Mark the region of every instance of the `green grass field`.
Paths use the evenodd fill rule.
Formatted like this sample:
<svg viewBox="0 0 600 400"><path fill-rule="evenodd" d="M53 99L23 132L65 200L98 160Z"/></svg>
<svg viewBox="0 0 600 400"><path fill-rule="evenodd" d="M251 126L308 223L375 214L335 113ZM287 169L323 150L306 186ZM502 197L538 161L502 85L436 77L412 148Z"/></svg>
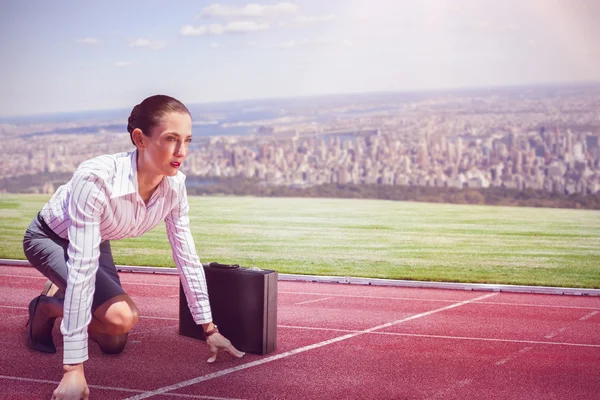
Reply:
<svg viewBox="0 0 600 400"><path fill-rule="evenodd" d="M221 197L190 197L192 230L202 262L216 261L276 270L285 273L484 283L495 283L592 288L600 288L600 211L458 205L346 199ZM24 259L22 240L25 229L49 196L45 195L6 195L0 195L0 258ZM141 238L112 242L113 253L117 264L174 267L163 223L162 224Z"/></svg>

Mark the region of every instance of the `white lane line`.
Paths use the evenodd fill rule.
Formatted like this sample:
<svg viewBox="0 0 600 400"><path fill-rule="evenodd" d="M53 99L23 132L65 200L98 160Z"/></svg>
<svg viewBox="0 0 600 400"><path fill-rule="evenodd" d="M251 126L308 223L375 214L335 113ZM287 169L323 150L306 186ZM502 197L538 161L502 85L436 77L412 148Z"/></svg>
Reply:
<svg viewBox="0 0 600 400"><path fill-rule="evenodd" d="M155 319L160 320L175 321L179 321L179 318L164 317L156 316L147 316L143 315L139 317L142 319ZM28 308L27 307L13 306L8 306L0 305L0 308L13 309L24 310L28 310ZM14 316L12 317L22 316L24 315L16 315L18 316ZM26 316L29 314L23 314Z"/></svg>
<svg viewBox="0 0 600 400"><path fill-rule="evenodd" d="M599 313L600 313L599 311L594 311L584 316L579 319L580 321L584 321L590 318Z"/></svg>
<svg viewBox="0 0 600 400"><path fill-rule="evenodd" d="M453 303L457 300L434 299L405 297L365 296L367 295L351 295L327 293L311 292L278 291L278 293L290 294L307 295L324 296L337 297L352 298L375 299L406 301L440 302L447 303ZM549 305L522 303L494 302L487 302L479 302L476 304L495 305L517 306L532 307L551 308L566 309L571 309L600 310L600 307L571 306Z"/></svg>
<svg viewBox="0 0 600 400"><path fill-rule="evenodd" d="M360 330L342 329L333 328L315 327L298 326L282 325L277 325L277 328L293 329L310 330L320 330L324 331L341 332L353 333L354 332L360 332Z"/></svg>
<svg viewBox="0 0 600 400"><path fill-rule="evenodd" d="M19 381L39 383L44 383L57 385L61 382L41 379L28 378L12 376L0 375L0 379L14 380ZM89 385L88 383L88 387L93 388L106 390L119 391L139 393L144 391L133 389L113 387L109 387L96 385Z"/></svg>
<svg viewBox="0 0 600 400"><path fill-rule="evenodd" d="M328 298L323 298L319 299L306 301L297 303L294 303L294 305L299 305L311 303L327 300L332 298L330 297L326 297Z"/></svg>
<svg viewBox="0 0 600 400"><path fill-rule="evenodd" d="M154 316L140 316L140 319L153 319L162 320L175 321L179 321L179 318L162 317Z"/></svg>
<svg viewBox="0 0 600 400"><path fill-rule="evenodd" d="M457 300L434 299L424 298L402 297L377 296L355 295L342 294L330 293L308 292L299 292L279 290L278 293L289 294L303 295L326 296L332 297L351 298L372 299L377 300L381 299L386 300L413 301L441 302L446 303L453 303Z"/></svg>
<svg viewBox="0 0 600 400"><path fill-rule="evenodd" d="M0 305L0 308L15 309L29 310L28 309L28 307L14 306Z"/></svg>
<svg viewBox="0 0 600 400"><path fill-rule="evenodd" d="M28 318L29 316L29 314L19 314L17 315L9 316L2 318L6 320L14 318Z"/></svg>
<svg viewBox="0 0 600 400"><path fill-rule="evenodd" d="M506 358L495 363L498 366L505 364L510 361L514 360L516 358L520 355L531 350L533 348L531 347L524 347L517 352Z"/></svg>
<svg viewBox="0 0 600 400"><path fill-rule="evenodd" d="M57 381L12 376L0 375L0 379L28 382L50 384L57 385L61 382ZM242 399L223 397L206 396L202 395L197 395L181 394L169 393L168 396L180 397L185 398L205 399L216 400L242 400ZM113 386L107 387L109 386L94 385L88 384L89 389L98 389L105 390L126 392L135 393L145 393L144 390L115 387Z"/></svg>
<svg viewBox="0 0 600 400"><path fill-rule="evenodd" d="M147 286L170 287L174 287L174 288L178 287L178 285L166 284L158 284L138 282L129 282L122 280L122 284L127 285L140 285ZM24 278L44 280L48 280L49 279L44 276L36 276L22 275L4 274L0 274L0 277L9 277Z"/></svg>
<svg viewBox="0 0 600 400"><path fill-rule="evenodd" d="M464 340L483 341L517 343L536 344L547 345L556 345L580 347L585 347L600 348L600 344L571 343L565 342L553 342L526 340L510 339L485 338L454 336L421 334L401 333L391 332L368 332L370 333L380 335L405 336L410 337L436 338L443 339ZM358 330L302 326L277 325L277 328L288 329L313 330L350 333L363 332ZM139 319L152 319L172 321L179 321L179 319L175 318L152 316L146 316L142 315ZM22 309L26 310L26 307L20 307L0 306L0 307ZM546 338L552 338L557 334L546 335ZM12 317L26 317L28 314L24 314ZM588 318L599 313L595 312L588 315ZM567 328L563 328L559 331L561 333ZM169 325L170 328L176 325ZM156 328L163 329L167 327ZM135 332L131 332L133 335Z"/></svg>
<svg viewBox="0 0 600 400"><path fill-rule="evenodd" d="M587 344L579 343L557 342L527 340L511 339L488 338L453 336L442 335L420 334L389 332L371 332L369 334L380 335L414 337L440 339L457 340L462 340L496 342L500 342L526 344L555 345L565 346L582 347L600 348L600 344ZM361 331L343 329L325 328L300 326L278 325L277 328L289 329L314 330L340 332L359 332Z"/></svg>
<svg viewBox="0 0 600 400"><path fill-rule="evenodd" d="M136 282L132 282L122 281L122 283L124 286L131 285L159 287L163 287L178 288L178 285L158 284L150 283Z"/></svg>
<svg viewBox="0 0 600 400"><path fill-rule="evenodd" d="M478 304L502 305L512 306L533 307L547 308L566 309L579 309L592 310L596 310L600 309L600 307L595 307L575 306L571 306L549 305L534 304L520 303L514 303L492 302L482 302Z"/></svg>
<svg viewBox="0 0 600 400"><path fill-rule="evenodd" d="M23 275L6 274L0 274L0 277L9 277L26 278L35 279L46 280L49 279L44 276Z"/></svg>
<svg viewBox="0 0 600 400"><path fill-rule="evenodd" d="M340 294L312 292L303 292L285 291L281 290L277 293L288 294L311 295L335 297L354 298L377 299L389 300L408 301L436 302L449 303L453 303L457 300L434 299L424 298L402 297L373 296ZM536 304L518 303L490 302L480 302L477 304L501 305L531 307L552 308L573 309L600 310L600 307L571 306L549 305ZM128 282L122 278L122 283L125 285L129 284L132 285L148 286L167 287L178 288L178 285L160 284L137 282ZM16 277L38 279L46 280L47 278L38 276L18 275L0 274L0 277ZM171 297L178 297L178 295L172 295Z"/></svg>
<svg viewBox="0 0 600 400"><path fill-rule="evenodd" d="M332 339L299 348L286 352L223 370L213 373L194 378L154 390L146 393L131 397L125 400L137 400L144 399L176 390L202 382L213 379L239 371L275 361L284 358L304 352L332 344L338 342L353 338L357 336L399 324L408 321L424 317L481 300L497 295L497 293L492 293L463 301L437 309L422 313L413 315L405 318L380 325L360 331L351 333Z"/></svg>
<svg viewBox="0 0 600 400"><path fill-rule="evenodd" d="M448 303L453 303L457 300L435 299L424 298L404 297L374 296L338 294L330 293L308 292L278 291L278 293L291 294L305 295L326 296L335 297L354 298L375 299L407 301L439 302ZM494 302L489 302L483 301L476 304L495 305L520 306L529 307L554 308L600 310L600 307L572 306L549 305L522 303Z"/></svg>
<svg viewBox="0 0 600 400"><path fill-rule="evenodd" d="M416 334L385 332L374 332L374 334L403 336L414 337L435 338L444 339L467 340L479 341L500 342L528 344L553 345L565 346L582 347L600 348L600 344L583 344L579 343L557 342L538 341L528 340L509 339L487 338L466 337L462 337L438 335Z"/></svg>
<svg viewBox="0 0 600 400"><path fill-rule="evenodd" d="M554 331L544 336L544 338L549 339L550 339L562 333L567 329L563 327L563 328L558 329L558 331Z"/></svg>

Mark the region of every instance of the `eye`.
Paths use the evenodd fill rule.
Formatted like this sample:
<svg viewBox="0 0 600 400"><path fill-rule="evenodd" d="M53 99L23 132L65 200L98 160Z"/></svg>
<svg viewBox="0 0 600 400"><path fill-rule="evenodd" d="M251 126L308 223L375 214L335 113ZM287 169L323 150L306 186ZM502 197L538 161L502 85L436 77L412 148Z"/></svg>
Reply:
<svg viewBox="0 0 600 400"><path fill-rule="evenodd" d="M192 142L192 139L190 138L185 141L188 143Z"/></svg>

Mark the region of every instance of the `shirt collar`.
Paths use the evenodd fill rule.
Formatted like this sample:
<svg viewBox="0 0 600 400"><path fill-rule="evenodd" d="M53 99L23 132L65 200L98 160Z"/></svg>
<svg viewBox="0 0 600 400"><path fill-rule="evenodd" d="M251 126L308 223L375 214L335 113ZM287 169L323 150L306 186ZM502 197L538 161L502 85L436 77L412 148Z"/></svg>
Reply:
<svg viewBox="0 0 600 400"><path fill-rule="evenodd" d="M181 186L185 184L185 175L179 171L176 176L165 176L160 184L163 186L163 192L165 195L167 191L172 191L176 198L180 197Z"/></svg>
<svg viewBox="0 0 600 400"><path fill-rule="evenodd" d="M164 176L159 185L157 189L158 190L160 190L163 195L166 195L168 191L173 191L176 196L178 196L177 184L176 179L175 177L165 176Z"/></svg>
<svg viewBox="0 0 600 400"><path fill-rule="evenodd" d="M118 157L116 161L116 165L115 178L111 198L115 198L137 192L138 188L137 181L137 150L126 154L128 156Z"/></svg>
<svg viewBox="0 0 600 400"><path fill-rule="evenodd" d="M138 192L137 171L137 148L135 151L128 153L128 156L117 158L116 165L116 170L114 183L111 198L114 198ZM180 171L176 176L165 176L158 187L162 187L163 191L172 190L178 195L179 191L179 183L183 175Z"/></svg>
<svg viewBox="0 0 600 400"><path fill-rule="evenodd" d="M163 180L167 182L167 186L166 187L177 192L178 192L178 180L180 172L179 171L177 176L165 176Z"/></svg>

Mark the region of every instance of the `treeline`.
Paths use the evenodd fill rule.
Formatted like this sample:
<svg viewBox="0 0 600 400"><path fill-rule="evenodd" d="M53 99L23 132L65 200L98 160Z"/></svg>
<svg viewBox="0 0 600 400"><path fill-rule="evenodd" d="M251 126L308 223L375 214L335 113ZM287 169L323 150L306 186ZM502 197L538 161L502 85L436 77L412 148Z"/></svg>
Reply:
<svg viewBox="0 0 600 400"><path fill-rule="evenodd" d="M43 173L15 176L17 177L8 177L0 179L0 192L17 193L42 193L42 189L46 184L51 183L55 188L67 182L71 177L73 173L53 173Z"/></svg>
<svg viewBox="0 0 600 400"><path fill-rule="evenodd" d="M220 180L213 183L201 186L188 187L188 195L243 195L273 197L312 197L345 198L380 199L399 201L408 201L461 204L476 204L560 208L600 209L600 194L590 194L586 195L578 194L569 195L528 189L524 191L505 188L464 189L411 186L399 186L340 184L325 184L307 187L270 186L255 180L234 178Z"/></svg>
<svg viewBox="0 0 600 400"><path fill-rule="evenodd" d="M340 184L325 184L307 187L274 186L252 179L234 178L220 179L196 177L189 177L188 182L188 195L219 195L277 197L308 197L382 199L388 200L464 204L476 204L560 208L593 209L600 210L600 194L574 194L570 195L529 189L523 191L505 188L464 189L411 186L399 186ZM0 191L11 193L42 193L42 187L51 181L55 189L70 179L71 173L41 173L0 179Z"/></svg>

